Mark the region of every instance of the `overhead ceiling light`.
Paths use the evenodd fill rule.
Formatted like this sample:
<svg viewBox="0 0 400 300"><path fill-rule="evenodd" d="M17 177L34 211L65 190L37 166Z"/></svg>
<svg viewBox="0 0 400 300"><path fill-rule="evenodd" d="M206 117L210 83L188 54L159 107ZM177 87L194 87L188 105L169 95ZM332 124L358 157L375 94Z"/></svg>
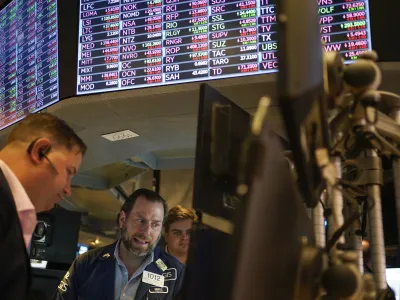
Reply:
<svg viewBox="0 0 400 300"><path fill-rule="evenodd" d="M112 133L101 135L104 138L110 141L118 141L132 138L140 136L138 134L133 132L129 130L122 130L124 131L120 131Z"/></svg>
<svg viewBox="0 0 400 300"><path fill-rule="evenodd" d="M101 242L99 238L97 236L95 240L89 240L90 244L93 246L99 245Z"/></svg>

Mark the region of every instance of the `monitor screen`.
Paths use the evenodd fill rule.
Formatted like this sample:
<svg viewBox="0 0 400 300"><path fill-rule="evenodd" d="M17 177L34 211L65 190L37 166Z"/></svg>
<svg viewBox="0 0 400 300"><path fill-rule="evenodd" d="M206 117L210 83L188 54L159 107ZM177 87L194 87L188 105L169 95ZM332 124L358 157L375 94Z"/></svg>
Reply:
<svg viewBox="0 0 400 300"><path fill-rule="evenodd" d="M277 71L276 0L249 0L245 1L229 0L111 0L80 0L77 94L84 94L207 80L268 73ZM319 5L321 35L326 51L340 51L348 61L356 59L360 52L371 49L368 1L330 0L316 0Z"/></svg>
<svg viewBox="0 0 400 300"><path fill-rule="evenodd" d="M77 247L77 252L76 256L78 256L88 251L89 250L88 246L82 244L78 244Z"/></svg>
<svg viewBox="0 0 400 300"><path fill-rule="evenodd" d="M394 292L396 297L396 300L400 300L400 268L390 268L386 269L386 276L387 282L390 287Z"/></svg>
<svg viewBox="0 0 400 300"><path fill-rule="evenodd" d="M35 113L59 100L58 86L58 39L57 0L13 0L0 11L0 130L20 120L29 113Z"/></svg>
<svg viewBox="0 0 400 300"><path fill-rule="evenodd" d="M48 262L43 260L30 259L30 264L32 268L46 269L47 265Z"/></svg>

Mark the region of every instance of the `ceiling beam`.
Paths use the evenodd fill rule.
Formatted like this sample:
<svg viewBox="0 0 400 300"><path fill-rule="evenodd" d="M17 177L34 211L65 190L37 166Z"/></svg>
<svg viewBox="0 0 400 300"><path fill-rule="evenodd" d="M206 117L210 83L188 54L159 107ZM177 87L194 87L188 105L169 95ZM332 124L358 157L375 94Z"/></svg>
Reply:
<svg viewBox="0 0 400 300"><path fill-rule="evenodd" d="M158 168L159 170L172 169L194 169L195 165L195 158L193 157L183 157L181 158L174 157L170 158L163 158L159 159Z"/></svg>
<svg viewBox="0 0 400 300"><path fill-rule="evenodd" d="M100 235L107 236L111 238L115 237L116 234L118 229L117 221L116 217L115 219L108 219L106 220L97 218L93 216L89 215L83 215L81 221L82 219L81 226L81 231L83 231L94 234Z"/></svg>
<svg viewBox="0 0 400 300"><path fill-rule="evenodd" d="M148 152L149 153L145 153L138 156L138 158L151 168L151 169L156 170L158 169L159 158L154 153Z"/></svg>
<svg viewBox="0 0 400 300"><path fill-rule="evenodd" d="M73 177L72 182L72 186L88 188L89 189L102 190L106 190L111 188L110 186L110 182L107 180L103 178L96 177L82 174L78 174Z"/></svg>
<svg viewBox="0 0 400 300"><path fill-rule="evenodd" d="M109 181L109 189L113 188L128 180L133 178L147 171L149 169L147 168L143 168L133 167L135 168L131 168L127 171L122 173L115 176L112 176Z"/></svg>
<svg viewBox="0 0 400 300"><path fill-rule="evenodd" d="M121 186L119 185L110 190L111 192L117 199L121 205L122 206L126 201L129 197L125 192Z"/></svg>

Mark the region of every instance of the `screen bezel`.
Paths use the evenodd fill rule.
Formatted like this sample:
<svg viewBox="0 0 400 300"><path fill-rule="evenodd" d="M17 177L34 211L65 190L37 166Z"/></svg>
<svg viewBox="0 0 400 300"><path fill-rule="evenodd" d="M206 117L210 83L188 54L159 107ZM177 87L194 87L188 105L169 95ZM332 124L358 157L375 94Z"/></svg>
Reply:
<svg viewBox="0 0 400 300"><path fill-rule="evenodd" d="M66 1L58 0L58 5L59 43L59 53L58 51L59 59L59 101L76 96L77 73L76 62L78 59L78 54L76 50L78 47L78 41L77 37L79 28L79 21L78 14L74 13L79 9L79 0L71 1Z"/></svg>
<svg viewBox="0 0 400 300"><path fill-rule="evenodd" d="M369 12L371 27L372 48L378 53L379 61L390 62L400 62L400 38L394 38L390 39L390 37L400 37L400 28L398 25L398 13L400 10L400 1L391 0L389 4L387 0L384 7L381 1L377 0L369 0Z"/></svg>

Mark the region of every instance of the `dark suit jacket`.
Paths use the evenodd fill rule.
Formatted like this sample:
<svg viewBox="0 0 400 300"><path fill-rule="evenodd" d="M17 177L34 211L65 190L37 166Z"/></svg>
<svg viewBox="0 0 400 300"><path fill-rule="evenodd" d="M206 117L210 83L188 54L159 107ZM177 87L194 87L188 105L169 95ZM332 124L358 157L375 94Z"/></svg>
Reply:
<svg viewBox="0 0 400 300"><path fill-rule="evenodd" d="M116 243L107 246L94 249L81 255L75 260L70 269L60 284L56 293L52 299L55 300L114 300L115 276L115 269L116 261L114 254ZM146 271L164 276L165 280L164 287L156 287L141 281L134 300L175 300L178 296L182 288L184 273L184 265L174 257L158 247L154 248L154 261L145 268ZM154 262L160 259L166 264L167 268L164 272L159 269Z"/></svg>
<svg viewBox="0 0 400 300"><path fill-rule="evenodd" d="M0 168L0 261L0 299L5 300L25 300L28 296L28 291L30 284L30 264L23 237L18 215L12 194L7 181L3 173Z"/></svg>

